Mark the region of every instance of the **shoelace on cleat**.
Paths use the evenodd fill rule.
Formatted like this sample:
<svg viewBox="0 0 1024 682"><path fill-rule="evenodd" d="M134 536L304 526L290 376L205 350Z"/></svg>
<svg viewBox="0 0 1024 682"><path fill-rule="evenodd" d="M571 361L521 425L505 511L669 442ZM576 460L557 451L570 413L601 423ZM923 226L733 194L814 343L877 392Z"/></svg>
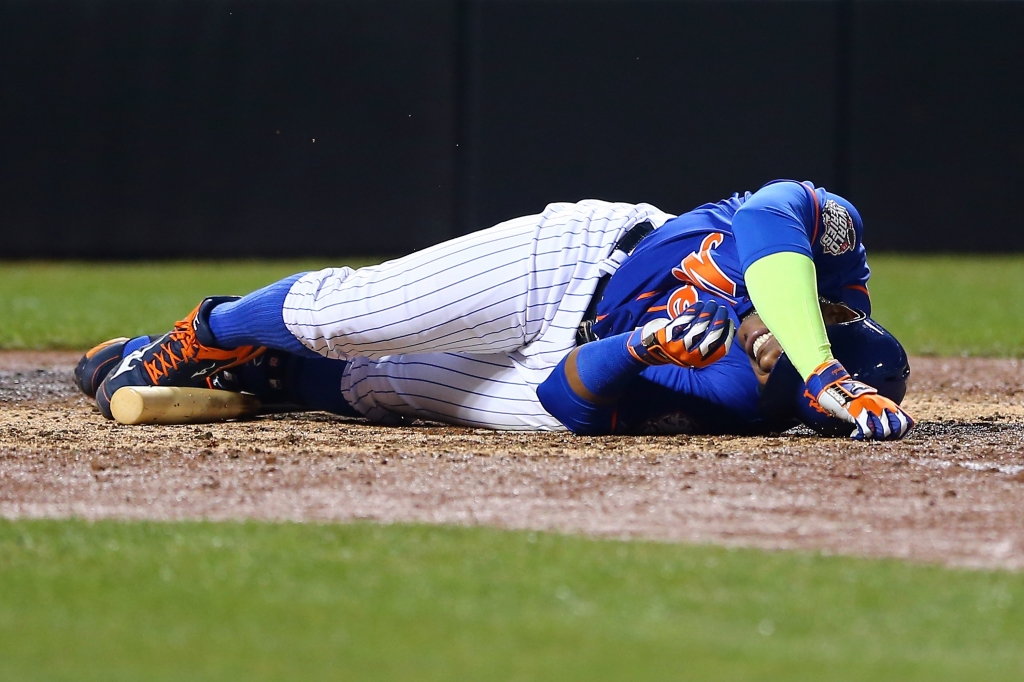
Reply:
<svg viewBox="0 0 1024 682"><path fill-rule="evenodd" d="M175 330L169 333L168 338L156 351L151 361L143 361L143 366L153 384L159 384L160 379L167 376L169 371L178 369L179 365L187 362L197 355L199 344L187 323L179 322ZM177 346L178 354L174 353Z"/></svg>
<svg viewBox="0 0 1024 682"><path fill-rule="evenodd" d="M261 354L265 348L241 347L234 350L226 350L202 346L196 337L191 318L177 322L174 330L169 333L167 338L156 350L151 360L143 360L143 367L154 385L159 385L160 379L167 376L169 372L196 360L210 360L216 362L226 362L228 367L244 362ZM206 377L207 385L210 377Z"/></svg>

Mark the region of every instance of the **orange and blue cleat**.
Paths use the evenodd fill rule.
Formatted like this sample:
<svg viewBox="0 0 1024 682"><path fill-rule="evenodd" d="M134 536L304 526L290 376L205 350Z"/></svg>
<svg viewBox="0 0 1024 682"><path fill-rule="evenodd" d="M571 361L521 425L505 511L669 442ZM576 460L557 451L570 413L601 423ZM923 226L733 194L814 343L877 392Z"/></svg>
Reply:
<svg viewBox="0 0 1024 682"><path fill-rule="evenodd" d="M208 388L214 387L214 377L223 370L243 364L263 353L264 347L246 346L230 349L218 348L209 326L209 314L215 306L221 303L237 300L238 297L219 296L205 299L184 319L176 323L173 330L124 355L118 364L109 370L96 391L95 397L101 413L111 419L110 401L116 391L123 386L174 386ZM103 353L106 348L97 347L96 357ZM116 340L109 348L114 348L121 340Z"/></svg>

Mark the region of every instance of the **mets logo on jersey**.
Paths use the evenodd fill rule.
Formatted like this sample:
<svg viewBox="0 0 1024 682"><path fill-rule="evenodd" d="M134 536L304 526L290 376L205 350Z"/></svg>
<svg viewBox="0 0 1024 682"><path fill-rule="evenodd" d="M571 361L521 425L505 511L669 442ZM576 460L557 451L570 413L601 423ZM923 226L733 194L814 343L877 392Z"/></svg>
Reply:
<svg viewBox="0 0 1024 682"><path fill-rule="evenodd" d="M831 199L826 201L822 210L821 219L823 231L820 242L825 252L834 256L838 256L853 250L856 242L856 234L852 218L846 208Z"/></svg>
<svg viewBox="0 0 1024 682"><path fill-rule="evenodd" d="M715 252L724 240L724 234L716 232L705 237L702 242L698 251L692 252L682 260L679 266L672 269L672 275L678 280L689 283L702 290L728 298L732 299L736 297L738 287L735 281L724 272L715 260Z"/></svg>

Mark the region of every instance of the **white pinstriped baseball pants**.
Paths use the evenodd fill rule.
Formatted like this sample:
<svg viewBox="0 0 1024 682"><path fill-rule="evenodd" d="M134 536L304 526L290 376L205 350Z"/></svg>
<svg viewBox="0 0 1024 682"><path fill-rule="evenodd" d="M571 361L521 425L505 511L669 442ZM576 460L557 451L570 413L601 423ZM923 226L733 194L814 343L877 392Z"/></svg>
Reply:
<svg viewBox="0 0 1024 682"><path fill-rule="evenodd" d="M284 323L300 342L323 356L350 360L340 387L347 402L371 420L387 423L402 417L430 419L458 425L517 430L564 430L563 426L542 408L535 389L575 345L575 333L601 275L616 270L624 254L611 252L615 243L632 225L649 220L656 228L672 217L651 205L590 201L551 204L541 214L517 218L379 265L361 268L332 268L306 274L293 285L284 301Z"/></svg>

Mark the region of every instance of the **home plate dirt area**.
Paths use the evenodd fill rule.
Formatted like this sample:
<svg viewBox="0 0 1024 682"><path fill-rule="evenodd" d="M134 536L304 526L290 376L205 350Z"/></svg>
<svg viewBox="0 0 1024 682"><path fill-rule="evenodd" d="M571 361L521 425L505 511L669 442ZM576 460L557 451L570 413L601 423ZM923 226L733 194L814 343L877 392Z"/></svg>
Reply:
<svg viewBox="0 0 1024 682"><path fill-rule="evenodd" d="M566 434L504 433L425 424L403 428L383 428L319 413L268 416L249 421L192 426L123 427L106 421L72 384L72 370L79 353L0 352L0 517L63 517L143 519L253 519L327 522L358 520L486 525L625 538L639 538L891 557L960 566L1024 569L1024 364L1014 359L914 358L907 407L919 425L904 442L868 444L818 437L798 429L776 437L579 437Z"/></svg>

